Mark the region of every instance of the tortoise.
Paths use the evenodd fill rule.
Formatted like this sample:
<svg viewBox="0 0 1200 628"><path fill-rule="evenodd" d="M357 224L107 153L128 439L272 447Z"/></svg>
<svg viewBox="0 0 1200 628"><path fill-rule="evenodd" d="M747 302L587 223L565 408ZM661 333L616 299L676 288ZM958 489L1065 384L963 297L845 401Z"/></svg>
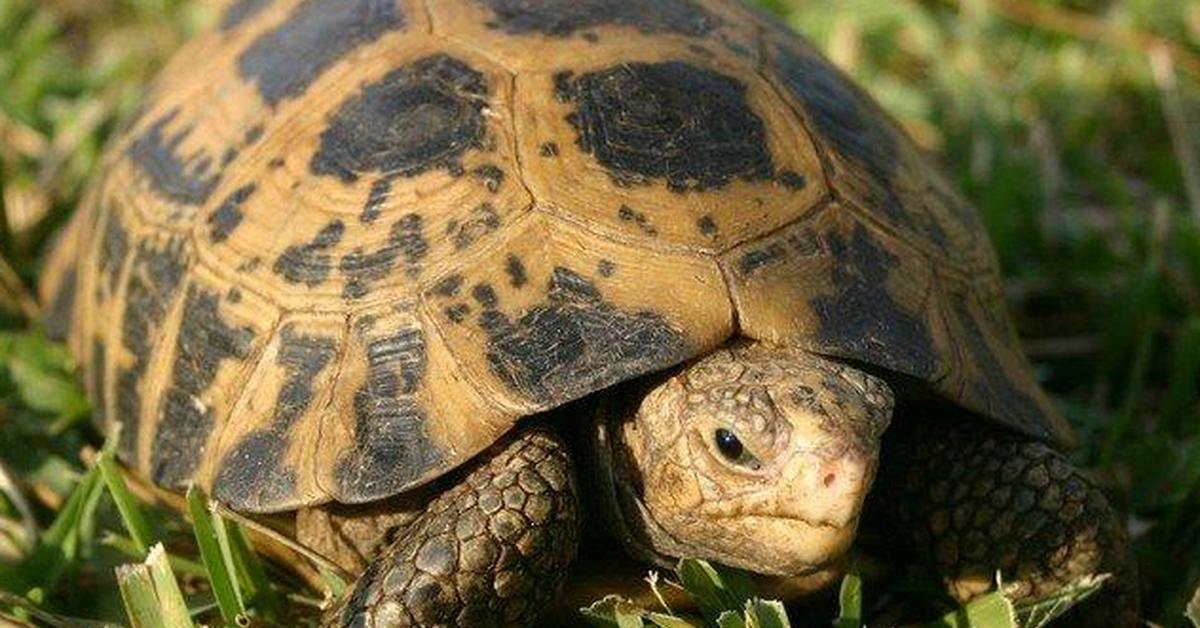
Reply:
<svg viewBox="0 0 1200 628"><path fill-rule="evenodd" d="M48 334L69 344L103 430L120 424L119 453L128 468L168 489L196 483L231 508L250 514L290 513L300 541L361 574L351 591L321 620L328 626L531 625L562 586L577 552L585 511L636 558L655 564L690 555L770 576L793 577L833 569L862 529L883 551L931 570L959 600L989 589L998 570L1022 597L1038 598L1084 573L1112 573L1104 592L1079 610L1092 626L1132 624L1138 605L1124 531L1103 495L1062 455L1072 431L1039 387L1006 312L997 261L980 220L894 120L802 38L734 0L237 0L168 63L137 114L106 149L99 173L48 259L42 287Z"/></svg>

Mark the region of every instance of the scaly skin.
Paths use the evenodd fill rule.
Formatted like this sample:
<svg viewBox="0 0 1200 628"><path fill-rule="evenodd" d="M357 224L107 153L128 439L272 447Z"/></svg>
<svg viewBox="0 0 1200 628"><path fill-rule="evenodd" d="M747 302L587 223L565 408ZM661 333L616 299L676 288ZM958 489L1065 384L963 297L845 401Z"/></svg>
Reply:
<svg viewBox="0 0 1200 628"><path fill-rule="evenodd" d="M351 593L325 617L324 627L345 626L378 628L408 626L456 626L460 627L529 626L556 596L576 554L579 528L578 497L573 469L564 443L547 429L531 428L518 431L483 453L457 483L434 498L419 517L396 531L393 544L366 567Z"/></svg>
<svg viewBox="0 0 1200 628"><path fill-rule="evenodd" d="M1103 590L1071 612L1061 625L1099 628L1136 626L1138 602L1136 568L1124 529L1102 493L1058 452L1045 445L989 427L969 416L957 421L901 416L883 447L882 466L869 506L868 524L883 544L880 551L924 563L935 569L953 596L962 602L992 588L996 571L1001 571L1005 585L1014 585L1018 599L1036 599L1052 593L1082 575L1112 573Z"/></svg>

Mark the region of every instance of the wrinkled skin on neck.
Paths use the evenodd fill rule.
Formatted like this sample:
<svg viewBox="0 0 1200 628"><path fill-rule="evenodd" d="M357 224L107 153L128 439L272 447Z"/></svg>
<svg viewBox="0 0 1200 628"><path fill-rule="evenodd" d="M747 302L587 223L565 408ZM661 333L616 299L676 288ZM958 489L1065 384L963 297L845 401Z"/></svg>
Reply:
<svg viewBox="0 0 1200 628"><path fill-rule="evenodd" d="M850 367L799 350L742 344L716 353L686 367L639 398L613 402L600 409L595 445L601 461L598 467L609 521L635 553L661 563L683 556L701 558L772 576L802 576L826 569L846 552L855 536L863 504L877 469L881 437L891 417L893 394L884 382Z"/></svg>

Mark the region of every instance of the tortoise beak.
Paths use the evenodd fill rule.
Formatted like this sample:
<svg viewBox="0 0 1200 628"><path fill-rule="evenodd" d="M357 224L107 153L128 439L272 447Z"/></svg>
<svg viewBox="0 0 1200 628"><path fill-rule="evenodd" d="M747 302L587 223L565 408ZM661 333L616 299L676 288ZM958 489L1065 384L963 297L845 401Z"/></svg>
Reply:
<svg viewBox="0 0 1200 628"><path fill-rule="evenodd" d="M841 453L827 458L819 454L811 454L811 464L796 465L792 474L784 479L783 488L778 494L778 513L781 517L800 520L812 525L842 527L855 525L873 481L877 464L877 456L861 452L853 448L848 448Z"/></svg>

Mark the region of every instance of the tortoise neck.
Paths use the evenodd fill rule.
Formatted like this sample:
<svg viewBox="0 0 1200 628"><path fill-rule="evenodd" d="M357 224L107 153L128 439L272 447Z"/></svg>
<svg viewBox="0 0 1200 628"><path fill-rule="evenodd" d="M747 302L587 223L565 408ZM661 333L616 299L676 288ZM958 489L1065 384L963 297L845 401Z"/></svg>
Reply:
<svg viewBox="0 0 1200 628"><path fill-rule="evenodd" d="M581 478L590 485L582 492L589 497L594 520L593 525L605 535L617 539L632 558L663 568L674 568L679 557L694 555L696 550L672 536L656 521L641 499L639 488L641 480L631 459L631 452L621 433L621 425L636 410L640 395L627 395L617 399L601 398L591 405L592 420L580 422L586 425L577 458L584 467Z"/></svg>

